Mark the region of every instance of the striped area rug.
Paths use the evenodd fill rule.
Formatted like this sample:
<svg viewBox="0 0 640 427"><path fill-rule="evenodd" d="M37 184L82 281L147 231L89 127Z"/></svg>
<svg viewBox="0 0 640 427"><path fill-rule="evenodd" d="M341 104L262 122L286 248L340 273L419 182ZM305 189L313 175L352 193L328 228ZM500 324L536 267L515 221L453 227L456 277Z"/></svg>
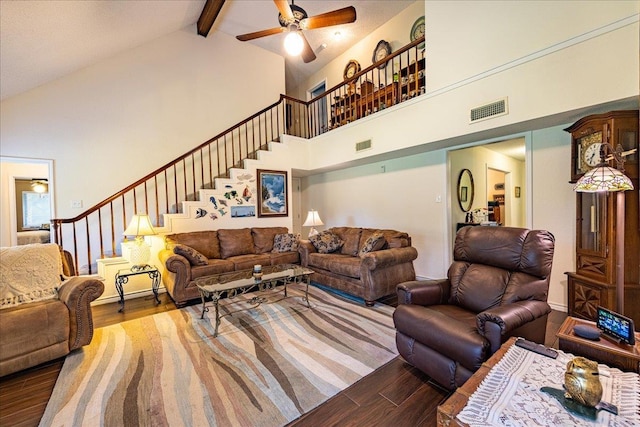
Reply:
<svg viewBox="0 0 640 427"><path fill-rule="evenodd" d="M97 329L91 344L67 356L40 426L122 426L126 425L173 426L282 426L302 415L397 356L391 307L378 304L372 308L338 298L315 287L309 287L311 309L304 304L302 285L289 285L289 298L283 299L282 288L259 293L270 301L252 309L239 311L251 306L248 301L256 292L220 303L223 316L218 338L213 338L214 315L213 309L200 319L200 305L167 312Z"/></svg>

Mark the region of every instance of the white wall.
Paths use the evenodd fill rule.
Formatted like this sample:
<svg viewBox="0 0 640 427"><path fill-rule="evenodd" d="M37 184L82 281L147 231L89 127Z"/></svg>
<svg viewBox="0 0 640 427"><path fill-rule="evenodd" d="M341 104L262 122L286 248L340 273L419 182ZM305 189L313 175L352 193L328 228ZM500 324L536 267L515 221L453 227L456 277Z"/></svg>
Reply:
<svg viewBox="0 0 640 427"><path fill-rule="evenodd" d="M335 226L352 226L389 228L408 232L419 255L414 264L417 276L424 278L444 278L451 261L451 251L459 209L455 195L456 178L462 164L474 171L474 181L477 192L473 207L483 206L486 194L486 165L490 163L517 170L519 162L481 147L474 147L467 150L452 151L440 150L313 175L302 179L304 210L311 208L317 209L325 223L324 229ZM525 136L531 141L529 150L532 180L526 184L514 175L513 185L520 184L527 187L521 198L524 204L526 198L530 203L528 227L548 230L555 235L556 244L549 296L549 303L556 309L565 310L567 304L565 271L574 270L575 237L575 195L567 179L570 169L570 152L569 135L563 131L564 125L530 132ZM496 141L477 141L481 144ZM451 160L448 165L447 152Z"/></svg>
<svg viewBox="0 0 640 427"><path fill-rule="evenodd" d="M576 196L573 190L573 185L569 183L571 166L570 161L571 154L570 139L563 130L566 126L558 126L552 128L537 130L530 133L531 145L530 152L532 169L529 199L532 205L530 213L531 229L548 229L555 237L555 248L550 290L548 299L553 308L565 308L567 304L567 280L564 272L575 271L575 210Z"/></svg>
<svg viewBox="0 0 640 427"><path fill-rule="evenodd" d="M52 82L3 101L0 108L2 156L53 158L55 170L57 218L73 217L140 178L261 109L277 101L284 90L284 61L281 57L218 32L212 33L206 38L196 35L195 26L168 35ZM71 209L70 200L83 200L83 209Z"/></svg>
<svg viewBox="0 0 640 427"><path fill-rule="evenodd" d="M428 91L437 91L499 67L505 67L536 52L543 54L551 46L564 50L566 41L573 40L579 42L581 37L590 32L607 31L606 26L638 13L640 6L638 1L537 1L533 0L515 1L433 1L425 0ZM609 46L604 56L587 55L583 59L579 53L565 52L575 60L574 71L579 84L584 83L577 77L585 59L594 67L612 67L608 60L617 61L619 55L623 55L622 46L606 41L607 35L601 40ZM532 82L543 82L549 84L548 77L553 76L560 70L551 62L548 67L540 69ZM638 33L637 28L629 35L638 43ZM633 60L637 65L638 57L636 48ZM492 101L489 93L477 95L489 95L486 100Z"/></svg>
<svg viewBox="0 0 640 427"><path fill-rule="evenodd" d="M449 237L446 232L450 208L447 201L447 176L446 153L441 150L435 152L419 154L315 175L302 179L303 212L310 208L317 209L325 225L317 228L321 230L336 226L349 226L396 229L410 234L413 246L418 249L418 258L414 263L417 276L433 278L444 277L447 268ZM304 226L303 234L309 231Z"/></svg>

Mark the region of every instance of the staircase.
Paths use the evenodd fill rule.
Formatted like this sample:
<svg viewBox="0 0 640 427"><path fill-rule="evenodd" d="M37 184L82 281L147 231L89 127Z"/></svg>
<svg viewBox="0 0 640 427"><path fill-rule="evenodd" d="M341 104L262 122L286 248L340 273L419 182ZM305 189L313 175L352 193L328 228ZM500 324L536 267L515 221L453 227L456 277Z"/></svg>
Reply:
<svg viewBox="0 0 640 427"><path fill-rule="evenodd" d="M94 274L97 270L95 259L121 255L120 244L123 240L123 232L134 214L147 212L156 227L164 227L165 214L176 214L175 219L184 216L183 207L189 207L191 202L207 201L215 194L219 195L215 183L221 179L238 179L233 171L244 167L245 160L257 159L260 150L269 150L269 145L278 143L281 135L285 134L302 137L308 137L306 126L296 126L295 123L307 124L308 104L281 94L280 100L221 133L92 207L73 219L52 219L54 241L73 254L75 263L81 274ZM209 218L231 214L230 209L207 212ZM234 206L239 205L234 197ZM245 199L239 197L243 204ZM242 190L248 185L248 180Z"/></svg>
<svg viewBox="0 0 640 427"><path fill-rule="evenodd" d="M95 259L119 256L123 233L133 215L137 213L148 213L155 226L171 230L164 222L166 217L173 222L190 215L219 219L231 213L231 204L237 214L241 214L245 188L255 195L255 176L239 179L248 172L233 173L234 169L242 169L248 160L256 160L260 151L266 151L279 142L281 135L311 138L424 93L424 38L423 36L330 89L310 101L302 101L284 95L276 102L142 178L75 217L68 219L52 219L54 242L73 254L76 267L81 274L94 274L97 270ZM233 186L239 198L228 199L222 194L227 210L210 203L210 197L220 198L220 189L226 186ZM224 178L232 180L218 186L214 183ZM183 208L195 210L183 213Z"/></svg>

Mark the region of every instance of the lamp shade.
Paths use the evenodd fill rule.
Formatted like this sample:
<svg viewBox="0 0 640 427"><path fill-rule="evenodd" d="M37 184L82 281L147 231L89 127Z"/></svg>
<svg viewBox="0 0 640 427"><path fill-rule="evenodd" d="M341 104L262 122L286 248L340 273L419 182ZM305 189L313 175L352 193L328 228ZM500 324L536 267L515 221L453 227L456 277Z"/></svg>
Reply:
<svg viewBox="0 0 640 427"><path fill-rule="evenodd" d="M324 225L317 211L313 210L310 210L304 223L303 222L303 226L309 226L314 227L312 226Z"/></svg>
<svg viewBox="0 0 640 427"><path fill-rule="evenodd" d="M123 234L125 236L140 236L155 235L156 233L153 228L151 221L148 215L144 214L135 214Z"/></svg>
<svg viewBox="0 0 640 427"><path fill-rule="evenodd" d="M601 165L584 174L578 181L574 187L574 191L581 192L600 192L598 191L608 192L625 191L634 189L632 182L624 173L617 169L606 165Z"/></svg>

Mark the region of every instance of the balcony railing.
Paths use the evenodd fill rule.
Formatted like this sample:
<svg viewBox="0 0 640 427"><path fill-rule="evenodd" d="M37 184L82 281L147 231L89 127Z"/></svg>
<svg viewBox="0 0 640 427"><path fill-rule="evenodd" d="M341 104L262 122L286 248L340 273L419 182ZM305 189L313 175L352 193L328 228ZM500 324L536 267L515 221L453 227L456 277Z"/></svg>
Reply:
<svg viewBox="0 0 640 427"><path fill-rule="evenodd" d="M424 37L409 44L381 60L362 70L308 102L310 121L311 126L309 134L313 137L408 100L425 93L426 85L424 47Z"/></svg>
<svg viewBox="0 0 640 427"><path fill-rule="evenodd" d="M282 134L308 138L314 137L412 98L425 92L425 63L423 51L420 46L425 41L421 38L356 74L306 103L282 94L279 101L265 108L135 182L74 218L52 220L54 241L72 253L80 273L94 273L96 269L95 259L120 255L118 249L123 239L122 233L135 213L148 213L156 226L161 226L164 213L179 213L182 201L197 200L199 189L213 188L215 178L228 176L230 168L241 167L244 159L255 158L258 150L265 149L270 142L278 142Z"/></svg>

